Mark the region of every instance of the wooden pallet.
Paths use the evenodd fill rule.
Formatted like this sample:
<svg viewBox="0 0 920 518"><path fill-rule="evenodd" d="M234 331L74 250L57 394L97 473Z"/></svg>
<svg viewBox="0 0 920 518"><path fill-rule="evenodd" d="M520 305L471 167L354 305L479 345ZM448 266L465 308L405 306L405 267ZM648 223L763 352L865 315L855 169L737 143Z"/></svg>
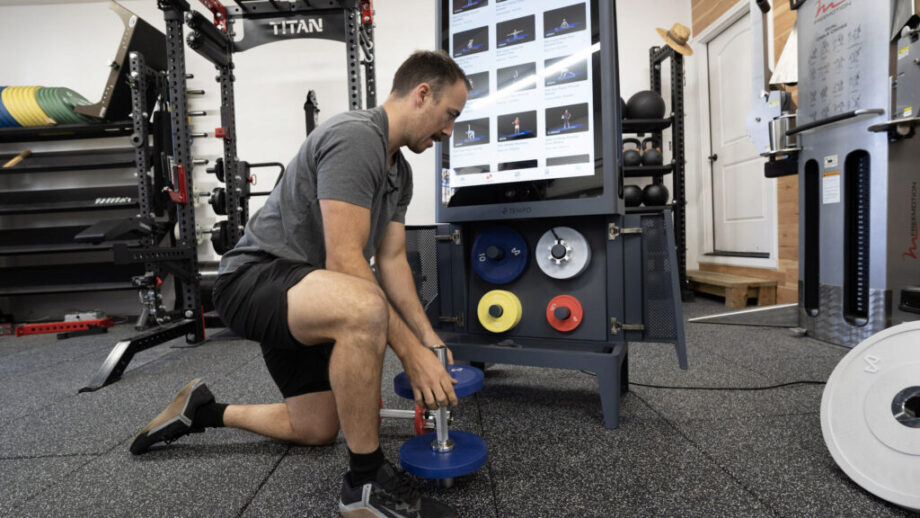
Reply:
<svg viewBox="0 0 920 518"><path fill-rule="evenodd" d="M730 307L745 307L749 298L757 298L757 305L771 305L776 303L777 281L717 272L693 270L695 271L687 271L687 277L693 290L725 298L725 306Z"/></svg>

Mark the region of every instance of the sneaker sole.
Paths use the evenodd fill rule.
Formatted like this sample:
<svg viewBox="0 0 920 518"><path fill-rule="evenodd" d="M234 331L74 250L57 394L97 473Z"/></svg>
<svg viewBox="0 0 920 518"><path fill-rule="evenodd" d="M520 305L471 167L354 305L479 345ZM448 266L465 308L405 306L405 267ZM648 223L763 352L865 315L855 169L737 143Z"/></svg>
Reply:
<svg viewBox="0 0 920 518"><path fill-rule="evenodd" d="M203 384L200 378L195 378L180 390L167 407L135 436L130 447L131 453L135 455L145 453L155 441L146 443L145 439L157 432L165 430L174 425L191 427L191 418L184 415L192 400L192 393ZM201 399L214 399L209 390L205 387L205 396ZM199 405L205 401L197 402Z"/></svg>
<svg viewBox="0 0 920 518"><path fill-rule="evenodd" d="M346 509L340 503L340 513L343 518L387 518L386 515L379 514L365 507L353 509Z"/></svg>

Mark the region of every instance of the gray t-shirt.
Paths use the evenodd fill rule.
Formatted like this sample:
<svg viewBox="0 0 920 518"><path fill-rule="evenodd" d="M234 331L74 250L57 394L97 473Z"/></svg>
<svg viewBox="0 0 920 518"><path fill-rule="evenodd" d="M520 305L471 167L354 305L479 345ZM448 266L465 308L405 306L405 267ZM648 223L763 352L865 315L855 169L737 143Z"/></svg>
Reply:
<svg viewBox="0 0 920 518"><path fill-rule="evenodd" d="M372 109L345 112L334 116L311 133L287 168L280 183L273 189L264 206L251 217L240 240L234 248L223 255L219 269L220 275L232 272L244 264L264 258L266 254L325 268L325 242L319 200L328 199L344 201L370 209L371 218L369 238L362 251L368 261L379 245L387 225L392 221L403 223L412 194L412 168L398 150L391 169L387 162L388 136L388 118L382 106Z"/></svg>

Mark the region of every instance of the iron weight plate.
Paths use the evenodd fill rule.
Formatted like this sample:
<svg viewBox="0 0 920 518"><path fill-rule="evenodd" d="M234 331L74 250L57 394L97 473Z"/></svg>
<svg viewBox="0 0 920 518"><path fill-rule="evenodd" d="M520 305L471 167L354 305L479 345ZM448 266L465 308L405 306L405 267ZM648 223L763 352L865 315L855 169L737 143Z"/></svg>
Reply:
<svg viewBox="0 0 920 518"><path fill-rule="evenodd" d="M560 226L554 227L543 234L536 245L534 253L538 267L548 276L557 279L568 279L576 277L585 271L590 263L591 255L591 249L583 235L571 227Z"/></svg>

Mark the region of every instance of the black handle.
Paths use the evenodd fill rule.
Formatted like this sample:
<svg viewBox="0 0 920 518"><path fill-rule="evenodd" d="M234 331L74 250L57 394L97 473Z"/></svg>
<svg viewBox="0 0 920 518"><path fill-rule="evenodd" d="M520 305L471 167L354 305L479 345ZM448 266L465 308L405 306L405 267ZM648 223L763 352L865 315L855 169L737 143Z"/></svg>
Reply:
<svg viewBox="0 0 920 518"><path fill-rule="evenodd" d="M642 146L642 142L637 138L626 138L622 140L622 141L624 145L627 143L632 143L636 145L637 149L640 149Z"/></svg>
<svg viewBox="0 0 920 518"><path fill-rule="evenodd" d="M796 10L804 4L806 0L790 0L790 9L792 10Z"/></svg>
<svg viewBox="0 0 920 518"><path fill-rule="evenodd" d="M757 5L764 14L768 13L770 10L770 6L768 0L756 0Z"/></svg>

